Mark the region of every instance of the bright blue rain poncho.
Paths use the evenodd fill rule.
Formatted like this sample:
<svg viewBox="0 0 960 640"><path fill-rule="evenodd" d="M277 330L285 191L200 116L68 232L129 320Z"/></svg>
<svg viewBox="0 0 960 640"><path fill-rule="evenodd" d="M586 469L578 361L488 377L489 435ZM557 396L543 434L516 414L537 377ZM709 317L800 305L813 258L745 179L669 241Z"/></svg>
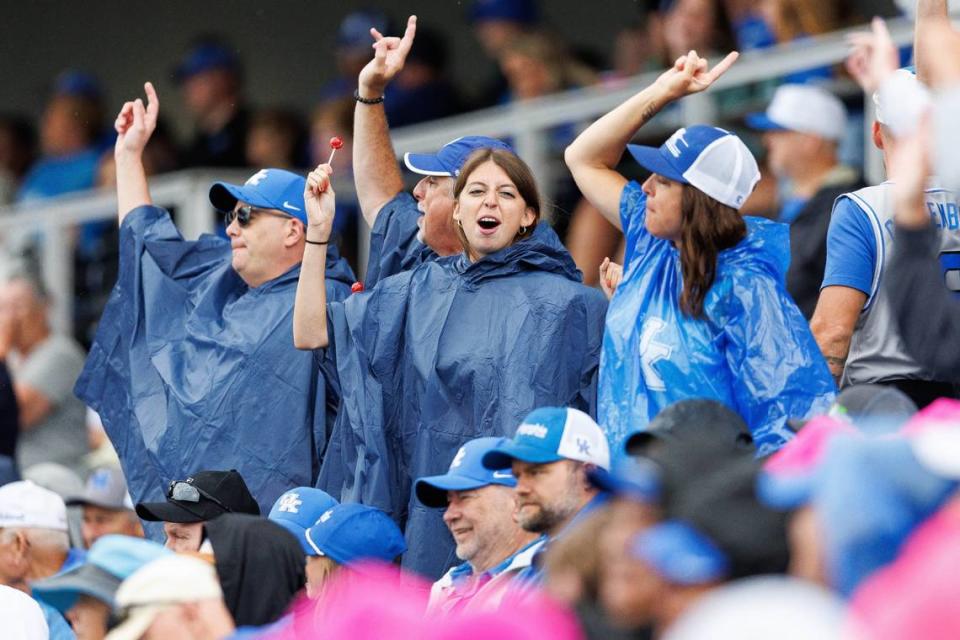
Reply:
<svg viewBox="0 0 960 640"><path fill-rule="evenodd" d="M435 579L453 564L453 542L442 520L442 510L425 508L411 493L413 479L445 472L461 444L479 436L511 436L527 413L540 406L574 406L595 415L595 390L606 301L599 291L584 286L572 260L548 225L540 223L530 237L472 264L461 255L438 259L380 281L374 289L328 306L330 344L325 355L335 362L342 391L340 411L322 467L318 486L344 502L360 502L383 509L404 527L408 546L403 566Z"/></svg>
<svg viewBox="0 0 960 640"><path fill-rule="evenodd" d="M653 237L645 227L646 198L637 182L627 184L621 198L621 220L626 239L625 272L607 313L599 386L599 420L613 443L646 426L661 409L681 399L706 398L718 400L740 413L751 429L758 455L772 453L793 436L785 420L826 413L835 395L835 384L805 320L785 290L784 280L789 261L788 226L747 216L748 236L736 246L719 254L716 278L704 301L705 319L700 320L684 315L679 305L682 282L679 252L670 241Z"/></svg>
<svg viewBox="0 0 960 640"><path fill-rule="evenodd" d="M147 206L130 211L121 226L119 275L75 391L79 397L99 413L120 458L133 501L164 501L167 483L205 469L238 469L265 514L278 496L290 488L314 483L338 403L337 383L318 370L312 355L293 348L292 315L300 265L258 288L249 288L232 268L230 242L212 235L186 242L163 209ZM354 274L331 244L327 264L327 296L335 301L349 296Z"/></svg>

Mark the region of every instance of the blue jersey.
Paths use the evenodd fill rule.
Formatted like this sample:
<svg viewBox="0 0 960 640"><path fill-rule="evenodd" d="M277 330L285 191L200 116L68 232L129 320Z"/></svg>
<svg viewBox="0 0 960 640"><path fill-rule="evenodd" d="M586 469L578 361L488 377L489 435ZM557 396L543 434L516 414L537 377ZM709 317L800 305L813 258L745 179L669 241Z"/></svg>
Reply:
<svg viewBox="0 0 960 640"><path fill-rule="evenodd" d="M792 436L785 420L812 416L826 411L835 395L835 385L804 318L785 290L784 279L789 257L787 225L747 217L748 236L736 246L719 253L716 278L705 299L703 320L684 315L679 304L682 282L679 252L670 241L653 237L645 227L646 198L636 181L625 186L621 200L621 218L626 241L624 276L607 312L598 393L598 416L612 443L643 427L665 407L683 399L704 398L720 401L740 413L750 428L759 454L775 451Z"/></svg>

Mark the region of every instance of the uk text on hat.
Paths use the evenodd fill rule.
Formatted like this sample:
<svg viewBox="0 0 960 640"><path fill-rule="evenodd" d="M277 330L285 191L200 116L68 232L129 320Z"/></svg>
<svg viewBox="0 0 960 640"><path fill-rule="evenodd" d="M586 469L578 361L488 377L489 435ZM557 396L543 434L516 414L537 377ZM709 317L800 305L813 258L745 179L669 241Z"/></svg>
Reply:
<svg viewBox="0 0 960 640"><path fill-rule="evenodd" d="M765 112L749 114L746 119L747 123L751 128L763 131L787 130L814 135L832 141L839 141L845 136L847 115L844 105L835 95L820 87L809 84L784 84L778 88Z"/></svg>
<svg viewBox="0 0 960 640"><path fill-rule="evenodd" d="M755 158L741 140L731 132L716 127L704 125L694 125L677 130L660 148L637 145L627 145L628 150L637 162L646 169L674 181L690 185L719 202L738 210L742 207L760 179L760 173Z"/></svg>
<svg viewBox="0 0 960 640"><path fill-rule="evenodd" d="M506 438L486 437L474 439L468 442L458 450L446 474L419 478L415 484L415 495L427 507L446 507L448 503L447 491L465 491L489 485L516 486L516 481L510 469L490 470L483 466L482 459L486 453L508 442Z"/></svg>
<svg viewBox="0 0 960 640"><path fill-rule="evenodd" d="M513 152L511 147L499 140L482 136L466 136L453 140L446 144L435 154L405 153L404 162L409 170L415 173L423 175L455 177L459 175L461 169L470 155L480 149L496 149Z"/></svg>
<svg viewBox="0 0 960 640"><path fill-rule="evenodd" d="M242 185L235 185L224 182L216 182L210 187L209 200L218 211L228 212L233 210L239 200L256 208L269 209L280 211L307 224L306 207L303 194L306 182L304 177L282 169L268 168L256 172Z"/></svg>
<svg viewBox="0 0 960 640"><path fill-rule="evenodd" d="M65 504L60 496L29 481L18 481L0 487L0 528L34 528L64 531L68 530Z"/></svg>
<svg viewBox="0 0 960 640"><path fill-rule="evenodd" d="M287 491L278 498L267 517L291 532L299 540L303 540L305 531L318 521L321 515L338 504L337 500L324 491L310 487L297 487Z"/></svg>
<svg viewBox="0 0 960 640"><path fill-rule="evenodd" d="M67 506L82 505L89 505L111 510L133 510L134 506L128 493L126 483L122 471L114 467L103 467L95 470L88 476L83 493L66 501Z"/></svg>
<svg viewBox="0 0 960 640"><path fill-rule="evenodd" d="M482 460L483 466L493 470L510 468L513 460L536 464L550 463L565 459L593 464L604 469L610 469L610 454L607 439L599 425L586 413L572 408L544 407L533 410L518 428L513 439L485 454Z"/></svg>

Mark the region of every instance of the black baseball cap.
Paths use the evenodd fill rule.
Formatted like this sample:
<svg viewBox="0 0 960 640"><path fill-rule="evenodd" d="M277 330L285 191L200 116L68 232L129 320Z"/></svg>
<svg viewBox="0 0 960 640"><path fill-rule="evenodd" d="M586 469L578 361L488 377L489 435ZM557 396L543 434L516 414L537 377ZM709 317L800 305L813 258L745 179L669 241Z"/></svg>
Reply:
<svg viewBox="0 0 960 640"><path fill-rule="evenodd" d="M167 502L151 503L138 503L135 509L138 516L142 519L148 521L183 523L192 523L208 521L228 512L249 514L259 516L260 512L259 506L237 470L227 471L201 471L182 481L174 481L167 487ZM177 484L191 485L197 489L197 500L175 499L175 488Z"/></svg>
<svg viewBox="0 0 960 640"><path fill-rule="evenodd" d="M677 402L667 407L657 414L645 429L632 434L624 441L624 448L629 455L642 455L658 442L673 442L697 444L713 444L725 449L740 451L754 451L753 439L749 428L740 415L721 403L711 399L692 399Z"/></svg>

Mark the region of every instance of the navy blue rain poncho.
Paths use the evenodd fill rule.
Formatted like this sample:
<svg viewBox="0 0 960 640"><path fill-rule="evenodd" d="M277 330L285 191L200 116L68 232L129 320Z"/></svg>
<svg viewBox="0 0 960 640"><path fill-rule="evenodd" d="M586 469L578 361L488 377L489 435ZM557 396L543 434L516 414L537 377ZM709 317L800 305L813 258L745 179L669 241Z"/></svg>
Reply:
<svg viewBox="0 0 960 640"><path fill-rule="evenodd" d="M786 225L747 216L748 236L737 245L719 254L716 278L704 301L705 320L694 319L683 314L678 303L683 284L678 251L670 241L653 237L645 227L646 198L637 182L628 183L621 198L621 219L626 239L625 272L607 313L599 386L599 420L613 443L648 424L659 411L677 401L692 398L714 399L737 411L750 427L759 456L773 452L793 436L785 420L827 413L836 389L825 362L803 316L785 290L785 275L789 261L789 231Z"/></svg>
<svg viewBox="0 0 960 640"><path fill-rule="evenodd" d="M360 502L383 509L404 527L408 546L403 566L436 579L454 562L452 540L442 520L442 510L425 508L410 492L413 478L445 472L460 445L480 436L512 436L526 414L540 405L573 406L595 415L595 388L606 302L600 291L584 286L571 258L550 227L541 223L528 238L472 264L462 255L438 259L385 279L372 290L327 307L331 340L326 357L335 360L343 393L339 414L321 470L318 486L345 502Z"/></svg>
<svg viewBox="0 0 960 640"><path fill-rule="evenodd" d="M133 501L164 501L167 483L204 469L238 469L265 514L285 489L314 483L338 402L336 381L319 372L311 355L293 348L292 315L300 265L258 288L249 288L232 268L230 242L207 234L196 241L184 241L165 210L150 206L133 209L120 228L120 272L74 392L98 413L118 453ZM337 301L349 295L353 273L331 244L327 265L327 296Z"/></svg>

